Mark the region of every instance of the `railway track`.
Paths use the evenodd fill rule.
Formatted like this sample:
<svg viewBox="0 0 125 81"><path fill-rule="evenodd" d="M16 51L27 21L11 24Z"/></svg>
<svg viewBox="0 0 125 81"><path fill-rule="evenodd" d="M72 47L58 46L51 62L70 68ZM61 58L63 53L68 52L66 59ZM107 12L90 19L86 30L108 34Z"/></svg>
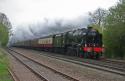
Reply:
<svg viewBox="0 0 125 81"><path fill-rule="evenodd" d="M78 81L78 80L72 77L70 77L70 76L60 72L52 68L40 63L36 61L31 58L25 56L20 53L17 52L11 49L7 49L10 54L19 61L23 64L29 69L36 75L40 78L41 78L42 81Z"/></svg>
<svg viewBox="0 0 125 81"><path fill-rule="evenodd" d="M47 52L44 52L40 53L40 52L38 53L48 57L54 58L59 60L63 60L64 61L69 62L80 65L85 66L92 68L93 68L105 71L117 74L124 76L125 76L125 64L122 62L117 62L110 60L105 60L101 61L88 59L83 59L75 57L72 57L61 55L56 54L52 53L51 54Z"/></svg>
<svg viewBox="0 0 125 81"><path fill-rule="evenodd" d="M119 65L125 64L125 61L120 61L107 59L103 61L105 61L105 62L118 64ZM124 66L125 68L125 65Z"/></svg>
<svg viewBox="0 0 125 81"><path fill-rule="evenodd" d="M10 69L8 69L9 72L12 77L13 81L21 81L19 79L14 72Z"/></svg>

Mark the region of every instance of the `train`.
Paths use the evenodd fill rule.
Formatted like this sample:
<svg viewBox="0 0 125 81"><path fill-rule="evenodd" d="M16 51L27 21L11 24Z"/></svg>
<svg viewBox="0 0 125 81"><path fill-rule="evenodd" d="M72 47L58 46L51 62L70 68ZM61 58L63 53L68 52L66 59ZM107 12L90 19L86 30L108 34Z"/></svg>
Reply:
<svg viewBox="0 0 125 81"><path fill-rule="evenodd" d="M99 59L103 56L104 48L102 40L102 35L98 30L93 28L93 27L90 26L86 28L76 29L78 30L69 31L62 33L54 34L42 37L36 39L23 41L21 42L17 42L12 45L15 47L30 48L38 50L52 52L61 54L66 55L75 56L83 58L88 58Z"/></svg>

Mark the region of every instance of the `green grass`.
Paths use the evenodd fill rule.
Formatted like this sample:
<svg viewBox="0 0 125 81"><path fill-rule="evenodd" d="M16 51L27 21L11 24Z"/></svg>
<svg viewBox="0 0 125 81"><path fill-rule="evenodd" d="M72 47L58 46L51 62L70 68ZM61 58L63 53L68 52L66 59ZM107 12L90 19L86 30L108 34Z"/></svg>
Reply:
<svg viewBox="0 0 125 81"><path fill-rule="evenodd" d="M1 49L0 47L0 81L12 81L12 79L9 73L7 67L8 69L8 65L9 65L7 56Z"/></svg>

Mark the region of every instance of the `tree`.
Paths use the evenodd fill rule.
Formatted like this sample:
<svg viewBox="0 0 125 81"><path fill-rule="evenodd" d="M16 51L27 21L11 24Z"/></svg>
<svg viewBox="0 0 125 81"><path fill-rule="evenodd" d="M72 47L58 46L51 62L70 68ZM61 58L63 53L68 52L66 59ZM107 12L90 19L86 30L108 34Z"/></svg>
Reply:
<svg viewBox="0 0 125 81"><path fill-rule="evenodd" d="M89 20L91 24L95 24L99 26L100 28L104 22L105 18L107 14L107 11L101 8L98 8L98 9L93 12L94 13L90 12L89 11L90 19Z"/></svg>
<svg viewBox="0 0 125 81"><path fill-rule="evenodd" d="M8 28L6 27L1 23L0 24L0 42L2 46L6 46L8 42L8 38L9 34L8 36L9 32L8 34Z"/></svg>
<svg viewBox="0 0 125 81"><path fill-rule="evenodd" d="M125 7L125 2L124 0L120 0L118 4L117 5L112 7L109 9L109 13L106 18L105 28L106 28L105 32L104 33L104 41L106 48L107 56L119 58L121 58L125 57L125 49L124 51L125 47L125 43L124 45L125 37L125 32L124 34L125 30L125 11L124 13Z"/></svg>

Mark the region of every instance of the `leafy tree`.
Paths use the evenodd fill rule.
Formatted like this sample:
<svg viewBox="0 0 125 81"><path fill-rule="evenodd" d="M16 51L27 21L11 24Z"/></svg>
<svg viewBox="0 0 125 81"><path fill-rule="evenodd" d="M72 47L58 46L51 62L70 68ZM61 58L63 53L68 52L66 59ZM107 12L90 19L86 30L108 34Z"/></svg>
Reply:
<svg viewBox="0 0 125 81"><path fill-rule="evenodd" d="M124 12L125 8L125 2L124 0L120 0L118 4L117 5L112 7L109 9L109 13L106 18L106 22L105 25L106 29L104 33L104 41L106 48L107 51L106 52L107 56L119 58L121 58L125 57L125 42L124 44L125 40L125 10Z"/></svg>
<svg viewBox="0 0 125 81"><path fill-rule="evenodd" d="M8 28L4 26L4 25L0 23L0 42L2 46L6 46L6 45L8 41Z"/></svg>

